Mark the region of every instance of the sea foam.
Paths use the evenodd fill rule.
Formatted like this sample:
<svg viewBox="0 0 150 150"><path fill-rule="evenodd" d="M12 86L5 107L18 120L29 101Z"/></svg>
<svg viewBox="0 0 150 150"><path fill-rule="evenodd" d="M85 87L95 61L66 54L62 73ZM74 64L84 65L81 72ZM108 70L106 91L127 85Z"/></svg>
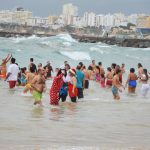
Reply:
<svg viewBox="0 0 150 150"><path fill-rule="evenodd" d="M88 53L84 52L77 52L79 51L71 52L65 51L61 51L60 54L61 54L70 58L70 59L77 60L91 60L91 58Z"/></svg>

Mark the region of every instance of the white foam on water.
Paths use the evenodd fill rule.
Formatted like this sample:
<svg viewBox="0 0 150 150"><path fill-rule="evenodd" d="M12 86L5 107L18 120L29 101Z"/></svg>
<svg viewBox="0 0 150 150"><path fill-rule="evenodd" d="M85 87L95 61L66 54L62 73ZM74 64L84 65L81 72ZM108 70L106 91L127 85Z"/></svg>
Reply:
<svg viewBox="0 0 150 150"><path fill-rule="evenodd" d="M19 52L23 50L20 49L15 50Z"/></svg>
<svg viewBox="0 0 150 150"><path fill-rule="evenodd" d="M15 37L9 39L12 39L14 43L19 43L24 41L31 40L40 39L40 37L35 36L37 35L33 35L29 37L21 37L13 38Z"/></svg>
<svg viewBox="0 0 150 150"><path fill-rule="evenodd" d="M56 36L59 37L59 38L64 40L68 42L78 42L76 40L72 38L69 34L60 34Z"/></svg>
<svg viewBox="0 0 150 150"><path fill-rule="evenodd" d="M141 60L141 58L136 56L132 56L127 54L126 57L130 58L135 59Z"/></svg>
<svg viewBox="0 0 150 150"><path fill-rule="evenodd" d="M103 48L110 48L110 46L106 45L97 45L98 47Z"/></svg>
<svg viewBox="0 0 150 150"><path fill-rule="evenodd" d="M74 52L62 51L60 51L60 55L61 54L70 58L70 59L77 60L91 60L91 58L89 54L85 52L76 52L78 51Z"/></svg>
<svg viewBox="0 0 150 150"><path fill-rule="evenodd" d="M150 51L150 48L142 48L144 49L140 49L143 51Z"/></svg>
<svg viewBox="0 0 150 150"><path fill-rule="evenodd" d="M101 53L102 54L107 53L109 52L104 52L104 51L97 47L92 47L91 46L90 51L95 51Z"/></svg>
<svg viewBox="0 0 150 150"><path fill-rule="evenodd" d="M68 47L72 45L70 42L63 42L63 45L68 46Z"/></svg>

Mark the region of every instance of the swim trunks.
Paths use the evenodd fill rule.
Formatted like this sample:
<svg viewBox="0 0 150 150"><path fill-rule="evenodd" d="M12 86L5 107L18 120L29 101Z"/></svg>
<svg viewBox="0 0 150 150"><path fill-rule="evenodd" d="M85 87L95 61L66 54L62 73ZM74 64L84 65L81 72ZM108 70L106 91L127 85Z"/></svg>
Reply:
<svg viewBox="0 0 150 150"><path fill-rule="evenodd" d="M35 100L37 102L41 101L42 97L42 93L36 91L32 91L34 92L32 93Z"/></svg>
<svg viewBox="0 0 150 150"><path fill-rule="evenodd" d="M118 92L118 87L117 89L114 85L112 88L112 92L113 94L117 94Z"/></svg>

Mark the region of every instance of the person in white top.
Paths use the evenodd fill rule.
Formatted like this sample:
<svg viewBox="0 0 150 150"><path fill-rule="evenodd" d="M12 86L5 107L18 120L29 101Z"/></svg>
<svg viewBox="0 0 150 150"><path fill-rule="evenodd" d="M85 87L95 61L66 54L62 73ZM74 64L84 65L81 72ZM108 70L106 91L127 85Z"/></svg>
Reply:
<svg viewBox="0 0 150 150"><path fill-rule="evenodd" d="M11 89L15 87L16 83L18 77L19 69L18 65L15 64L16 59L15 58L11 58L11 61L9 66L8 67L6 78L5 81L6 79L9 83L9 88Z"/></svg>

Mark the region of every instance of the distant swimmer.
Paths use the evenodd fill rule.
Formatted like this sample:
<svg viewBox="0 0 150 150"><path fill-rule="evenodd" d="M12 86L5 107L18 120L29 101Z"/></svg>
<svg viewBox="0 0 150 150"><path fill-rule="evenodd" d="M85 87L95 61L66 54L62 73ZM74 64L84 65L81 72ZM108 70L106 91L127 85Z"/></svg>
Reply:
<svg viewBox="0 0 150 150"><path fill-rule="evenodd" d="M0 66L0 78L6 78L7 68L7 64L12 57L13 56L9 54L5 57L7 58L2 59L2 62Z"/></svg>
<svg viewBox="0 0 150 150"><path fill-rule="evenodd" d="M112 87L112 91L114 98L114 99L119 100L120 99L119 92L118 91L122 92L121 86L122 88L123 86L119 80L119 77L121 73L121 70L119 69L117 69L115 73L115 76L113 78Z"/></svg>

